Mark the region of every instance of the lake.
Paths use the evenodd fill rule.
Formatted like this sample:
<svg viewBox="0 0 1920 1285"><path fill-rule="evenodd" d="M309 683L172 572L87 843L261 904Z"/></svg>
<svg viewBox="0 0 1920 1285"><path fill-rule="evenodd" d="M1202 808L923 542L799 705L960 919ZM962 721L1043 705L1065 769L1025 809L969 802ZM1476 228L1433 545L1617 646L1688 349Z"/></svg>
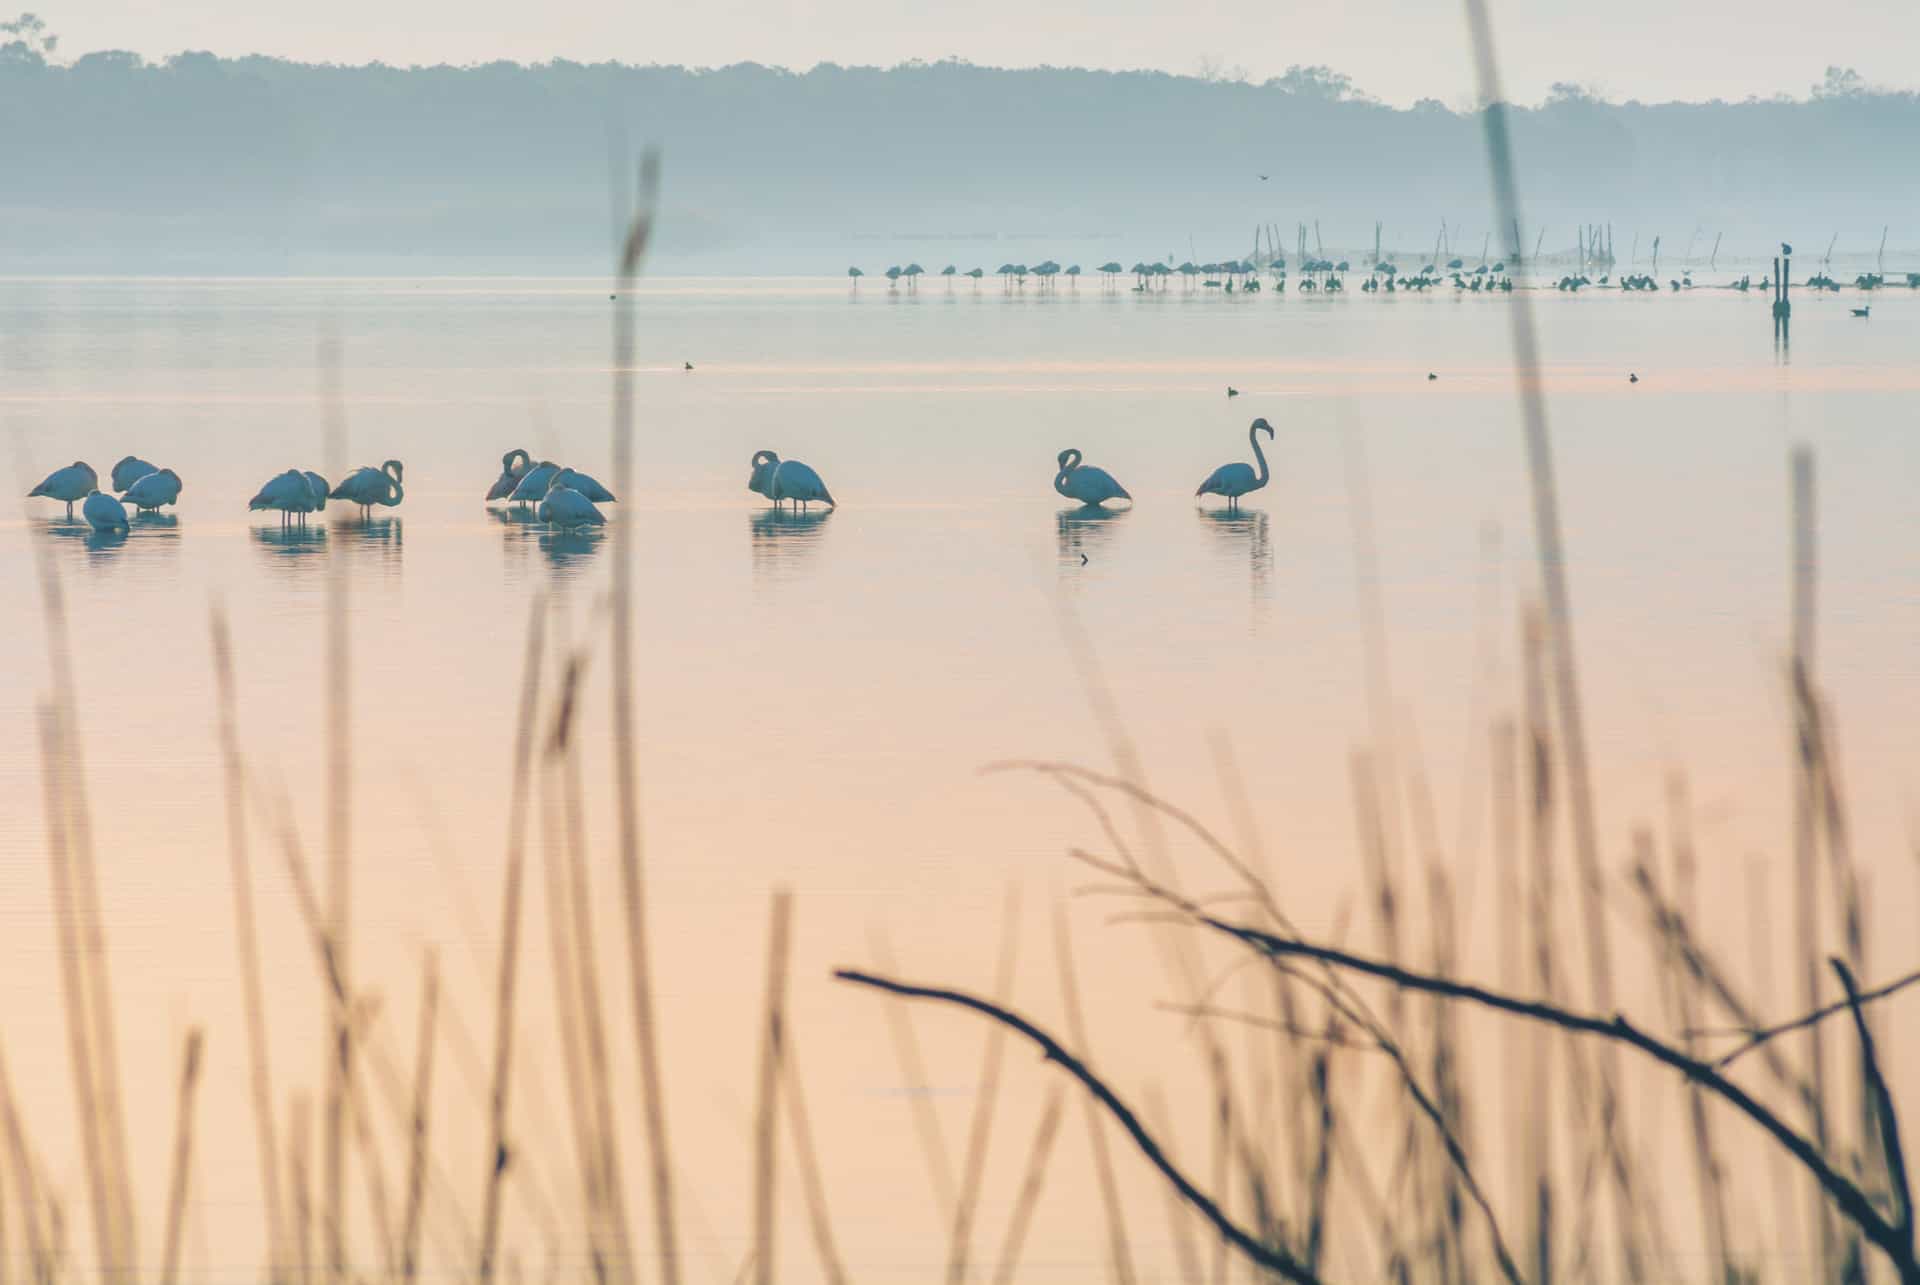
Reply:
<svg viewBox="0 0 1920 1285"><path fill-rule="evenodd" d="M1303 930L1370 946L1351 757L1384 725L1399 793L1432 796L1433 823L1406 831L1452 870L1465 971L1498 981L1489 728L1520 709L1520 612L1538 584L1505 298L1447 293L1323 296L922 284L914 293L830 279L663 279L639 285L636 482L602 532L560 534L481 499L513 446L611 480L610 299L604 281L443 279L13 279L0 284L0 427L16 496L58 465L139 454L185 479L178 507L105 541L37 499L0 519L0 592L16 619L0 636L1 1050L79 1259L91 1254L53 921L35 710L51 689L36 565L49 560L66 597L145 1252L158 1252L181 1040L197 1024L208 1034L185 1257L189 1279L251 1280L262 1251L209 628L216 607L232 629L277 1104L320 1091L325 995L274 826L282 800L315 863L325 834L327 569L340 567L351 653L352 976L378 998L373 1047L410 1075L425 950L436 948L444 980L427 1229L429 1271L467 1262L486 1169L485 1104L515 712L530 611L549 609L549 647L584 651L578 732L628 1208L645 1245L643 1144L613 840L607 624L612 542L631 541L642 818L665 1079L689 1280L732 1280L745 1254L769 894L795 893L789 1024L841 1252L856 1279L924 1281L946 1264L950 1214L913 1115L930 1101L957 1176L980 1084L984 1025L955 1010L912 1009L929 1083L910 1087L881 997L830 980L833 965L885 965L911 979L990 993L1008 896L1018 896L1014 1006L1065 1032L1054 947L1056 912L1070 922L1093 1060L1137 1105L1162 1095L1175 1152L1208 1173L1208 1100L1188 1019L1155 1005L1189 998L1128 901L1074 894L1097 878L1065 853L1105 841L1079 802L1033 773L980 773L1007 758L1116 766L1110 706L1152 788L1263 857ZM1643 825L1665 842L1674 773L1691 793L1706 939L1744 974L1771 953L1755 927L1756 898L1782 941L1791 917L1793 743L1787 687L1790 447L1814 449L1819 487L1818 677L1831 704L1878 978L1911 969L1920 720L1920 541L1915 540L1920 293L1799 297L1789 352L1775 346L1763 294L1535 293L1605 865L1623 872ZM529 1162L510 1186L504 1239L529 1276L580 1266L581 1236L539 863L563 809L534 804L512 1133ZM1063 1121L1020 1279L1085 1280L1106 1254L1085 1124L1076 1102ZM994 1261L1055 1071L1009 1045L974 1236L975 1263ZM245 502L273 474L404 460L405 501L364 521L338 501L299 534ZM1148 1278L1174 1276L1182 1251L1157 1178L1110 1130L1135 1255ZM744 486L757 448L813 464L840 507L783 518ZM1219 463L1248 459L1250 420L1270 420L1272 483L1231 516L1192 490ZM1130 512L1085 515L1050 489L1064 447L1113 472L1136 498ZM778 1253L792 1280L817 1276L799 1182L785 1154ZM1369 705L1365 546L1376 561L1389 693ZM1635 1129L1652 1137L1682 1117L1670 1079L1645 1076ZM1645 964L1623 963L1619 1004L1657 1024L1666 1010ZM342 458L327 459L323 350L338 351ZM1234 886L1198 845L1170 836L1187 887ZM1635 901L1613 900L1616 955L1652 955ZM382 1097L374 1112L391 1184L403 1171L402 1137ZM1920 1059L1912 1022L1883 1033L1889 1064ZM1354 1227L1333 1256L1345 1276L1373 1270ZM1774 965L1769 1015L1796 1010L1784 958ZM1499 1086L1500 1057L1473 1049L1472 1074ZM1482 1145L1501 1174L1498 1122L1481 1119ZM372 1243L358 1194L349 1206L355 1243Z"/></svg>

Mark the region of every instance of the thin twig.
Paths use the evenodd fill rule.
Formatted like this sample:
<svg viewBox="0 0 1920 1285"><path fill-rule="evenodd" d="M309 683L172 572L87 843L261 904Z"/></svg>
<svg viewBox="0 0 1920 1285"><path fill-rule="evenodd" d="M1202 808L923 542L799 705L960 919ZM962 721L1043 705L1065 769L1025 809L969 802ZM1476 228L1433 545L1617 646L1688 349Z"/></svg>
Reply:
<svg viewBox="0 0 1920 1285"><path fill-rule="evenodd" d="M1747 1054L1776 1038L1817 1024L1835 1015L1851 1011L1855 1004L1865 1005L1890 997L1920 981L1920 970L1916 970L1880 987L1860 993L1856 999L1837 1001L1785 1022L1761 1029L1741 1028L1704 1029L1687 1033L1703 1037L1744 1035L1748 1038L1738 1047L1714 1059L1712 1065L1717 1069L1724 1069Z"/></svg>

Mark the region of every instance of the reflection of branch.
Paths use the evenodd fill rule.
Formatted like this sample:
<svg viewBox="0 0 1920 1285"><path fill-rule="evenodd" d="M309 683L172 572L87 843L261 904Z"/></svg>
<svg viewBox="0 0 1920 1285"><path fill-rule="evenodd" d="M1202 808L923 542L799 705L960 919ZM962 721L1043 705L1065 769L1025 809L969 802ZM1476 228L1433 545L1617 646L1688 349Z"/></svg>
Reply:
<svg viewBox="0 0 1920 1285"><path fill-rule="evenodd" d="M1176 1168L1133 1113L1099 1077L1049 1035L1012 1011L962 992L911 985L851 969L839 969L833 974L837 979L906 997L938 1000L970 1009L1013 1029L1039 1047L1047 1060L1057 1063L1084 1086L1101 1103L1131 1137L1144 1156L1215 1229L1257 1264L1299 1285L1318 1285L1318 1278L1281 1246L1264 1244L1232 1221L1215 1203Z"/></svg>

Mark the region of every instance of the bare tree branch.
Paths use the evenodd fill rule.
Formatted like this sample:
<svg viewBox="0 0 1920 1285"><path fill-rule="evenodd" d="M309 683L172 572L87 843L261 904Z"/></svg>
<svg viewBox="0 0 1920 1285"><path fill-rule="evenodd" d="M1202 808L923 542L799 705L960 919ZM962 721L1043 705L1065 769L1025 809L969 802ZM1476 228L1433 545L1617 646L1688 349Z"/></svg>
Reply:
<svg viewBox="0 0 1920 1285"><path fill-rule="evenodd" d="M1172 1162L1136 1117L1107 1084L1053 1038L1016 1013L963 992L912 985L852 969L838 969L834 978L905 997L937 1000L973 1010L1006 1025L1039 1047L1046 1059L1058 1064L1090 1091L1132 1138L1138 1148L1184 1198L1223 1236L1251 1260L1297 1285L1318 1285L1318 1278L1282 1247L1267 1245L1232 1221L1211 1198L1197 1188Z"/></svg>

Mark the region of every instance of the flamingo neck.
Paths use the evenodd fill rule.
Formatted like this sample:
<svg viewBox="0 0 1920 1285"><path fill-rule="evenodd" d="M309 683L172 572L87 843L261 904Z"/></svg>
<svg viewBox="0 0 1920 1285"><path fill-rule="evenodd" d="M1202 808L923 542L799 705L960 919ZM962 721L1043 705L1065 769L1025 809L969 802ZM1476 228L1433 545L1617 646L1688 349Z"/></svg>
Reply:
<svg viewBox="0 0 1920 1285"><path fill-rule="evenodd" d="M1076 449L1070 449L1067 453L1067 457L1061 464L1053 484L1056 490L1063 495L1067 494L1065 485L1070 475L1080 464L1083 457L1082 453Z"/></svg>
<svg viewBox="0 0 1920 1285"><path fill-rule="evenodd" d="M1268 463L1260 444L1258 429L1250 429L1250 443L1257 462L1257 481L1256 486L1263 487L1268 483L1270 475Z"/></svg>

